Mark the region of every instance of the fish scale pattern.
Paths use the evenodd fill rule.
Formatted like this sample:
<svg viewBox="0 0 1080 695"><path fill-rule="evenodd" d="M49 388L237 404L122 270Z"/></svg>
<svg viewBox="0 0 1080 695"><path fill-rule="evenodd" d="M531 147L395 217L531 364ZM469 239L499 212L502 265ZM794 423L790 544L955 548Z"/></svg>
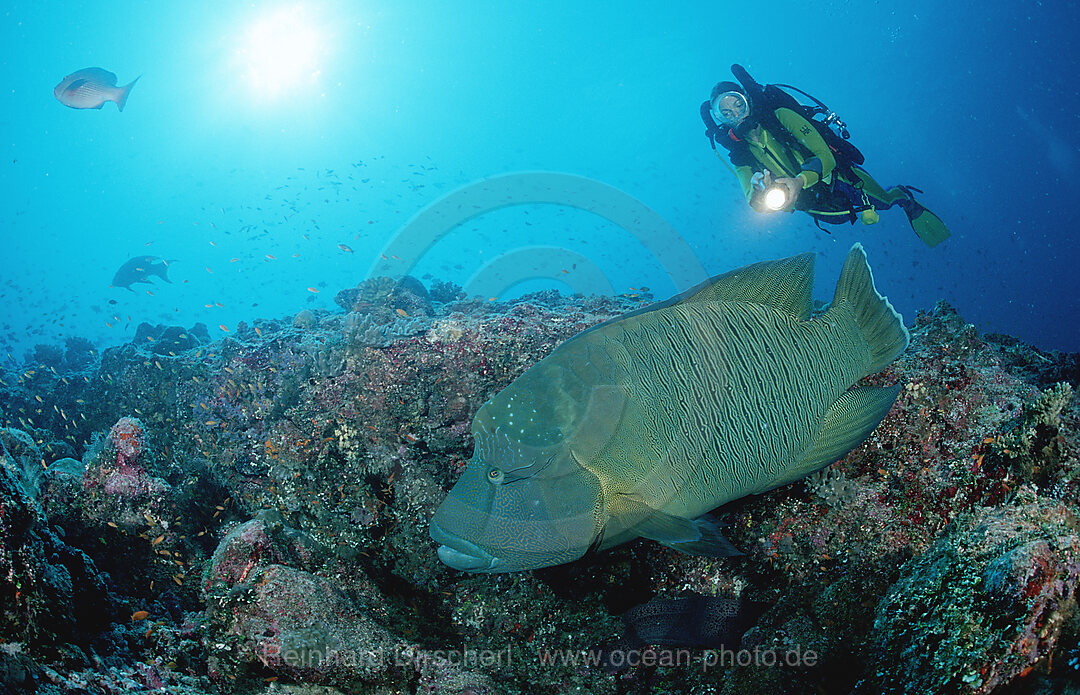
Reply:
<svg viewBox="0 0 1080 695"><path fill-rule="evenodd" d="M625 368L636 376L626 380L629 402L639 404L640 419L624 418L609 447L594 463L599 469L601 479L622 481L622 491L679 516L694 517L728 500L765 485L779 473L781 466L810 444L828 407L864 373L868 363L867 350L850 314L828 321L803 322L774 307L750 302L717 301L684 303L639 316L634 323L616 323L603 332L606 341L619 344L632 361Z"/></svg>

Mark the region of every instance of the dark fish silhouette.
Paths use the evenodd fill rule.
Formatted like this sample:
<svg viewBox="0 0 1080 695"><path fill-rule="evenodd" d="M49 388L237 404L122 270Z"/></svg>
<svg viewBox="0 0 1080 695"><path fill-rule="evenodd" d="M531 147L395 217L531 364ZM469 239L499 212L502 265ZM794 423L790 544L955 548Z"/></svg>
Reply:
<svg viewBox="0 0 1080 695"><path fill-rule="evenodd" d="M54 97L67 107L78 109L101 109L106 101L116 102L119 112L123 110L130 91L139 78L122 87L118 87L116 75L101 68L93 67L80 70L65 77L54 89Z"/></svg>
<svg viewBox="0 0 1080 695"><path fill-rule="evenodd" d="M114 276L111 287L122 287L131 290L131 285L135 283L143 283L152 284L147 278L153 274L168 282L172 283L167 276L168 265L169 261L158 257L150 256L139 256L129 260L120 267Z"/></svg>
<svg viewBox="0 0 1080 695"><path fill-rule="evenodd" d="M638 646L645 644L715 648L737 646L743 633L755 623L764 608L759 604L745 601L729 596L707 596L695 594L677 598L654 598L648 602L631 608L623 616L627 639Z"/></svg>
<svg viewBox="0 0 1080 695"><path fill-rule="evenodd" d="M600 648L601 666L607 673L617 673L628 666L626 656L627 652L641 649L648 645L663 647L688 647L735 650L739 648L743 636L757 621L765 609L765 604L741 599L730 595L710 596L693 594L677 598L654 598L646 603L635 606L623 614L624 632L622 638Z"/></svg>

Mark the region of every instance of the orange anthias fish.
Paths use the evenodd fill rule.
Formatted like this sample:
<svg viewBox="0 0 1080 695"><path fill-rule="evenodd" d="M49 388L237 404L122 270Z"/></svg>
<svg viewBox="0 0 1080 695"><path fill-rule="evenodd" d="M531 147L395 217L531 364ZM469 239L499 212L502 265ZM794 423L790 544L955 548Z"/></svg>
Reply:
<svg viewBox="0 0 1080 695"><path fill-rule="evenodd" d="M122 87L118 87L116 75L101 68L93 67L80 70L65 77L53 90L55 98L66 106L76 109L101 109L106 101L111 101L117 104L118 110L122 111L131 89L139 78Z"/></svg>

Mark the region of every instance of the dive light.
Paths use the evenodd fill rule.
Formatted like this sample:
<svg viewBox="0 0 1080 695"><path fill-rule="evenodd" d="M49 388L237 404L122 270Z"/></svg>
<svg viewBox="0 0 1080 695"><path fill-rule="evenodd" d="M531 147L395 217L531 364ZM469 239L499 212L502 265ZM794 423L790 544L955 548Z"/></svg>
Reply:
<svg viewBox="0 0 1080 695"><path fill-rule="evenodd" d="M784 208L788 202L788 193L786 187L782 185L773 185L766 190L764 201L767 208L772 211L778 211Z"/></svg>

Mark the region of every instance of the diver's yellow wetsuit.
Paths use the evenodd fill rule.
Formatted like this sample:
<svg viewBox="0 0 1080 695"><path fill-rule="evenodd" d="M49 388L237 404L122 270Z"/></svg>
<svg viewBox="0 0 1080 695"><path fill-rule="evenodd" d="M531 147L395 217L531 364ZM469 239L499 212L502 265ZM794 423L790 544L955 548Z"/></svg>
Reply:
<svg viewBox="0 0 1080 695"><path fill-rule="evenodd" d="M763 198L752 182L755 173L767 171L775 178L792 178L802 182L803 191L796 200L794 208L806 212L818 220L831 223L855 222L857 214L866 225L878 221L876 212L897 205L903 208L917 234L930 246L935 246L950 235L942 221L914 199L907 187L897 186L886 189L862 168L854 164L838 167L835 155L816 128L801 115L786 107L779 107L774 111L775 123L786 132L770 132L758 118L752 128L740 128L741 138L729 130L727 135L733 142L729 148L731 162L748 201L755 210L764 211Z"/></svg>

